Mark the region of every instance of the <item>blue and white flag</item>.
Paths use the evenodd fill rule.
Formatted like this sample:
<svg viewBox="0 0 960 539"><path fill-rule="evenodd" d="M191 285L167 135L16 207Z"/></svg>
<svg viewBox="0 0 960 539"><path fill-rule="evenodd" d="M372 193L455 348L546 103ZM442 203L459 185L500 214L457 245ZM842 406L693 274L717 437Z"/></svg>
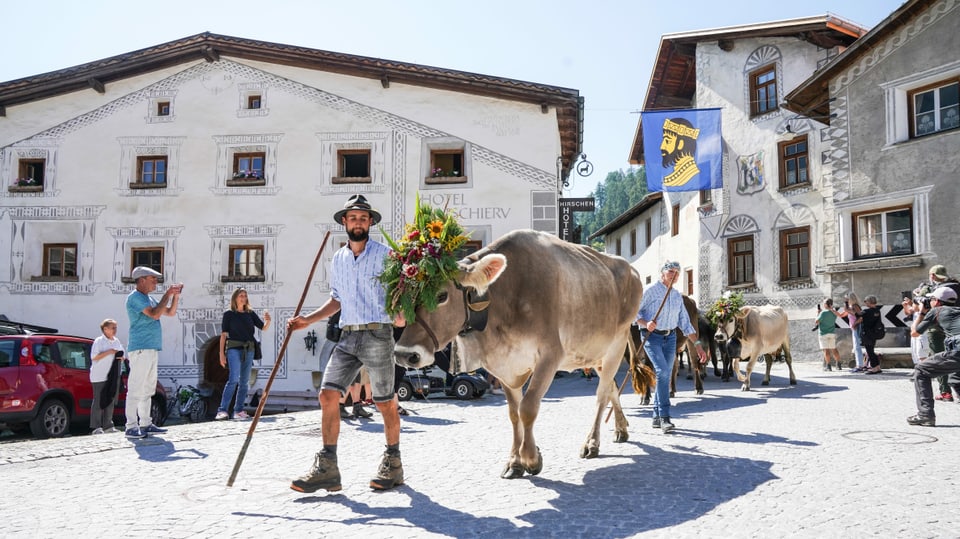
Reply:
<svg viewBox="0 0 960 539"><path fill-rule="evenodd" d="M721 108L641 112L641 116L645 169L649 192L672 191L690 191L720 188L722 184L721 117Z"/></svg>

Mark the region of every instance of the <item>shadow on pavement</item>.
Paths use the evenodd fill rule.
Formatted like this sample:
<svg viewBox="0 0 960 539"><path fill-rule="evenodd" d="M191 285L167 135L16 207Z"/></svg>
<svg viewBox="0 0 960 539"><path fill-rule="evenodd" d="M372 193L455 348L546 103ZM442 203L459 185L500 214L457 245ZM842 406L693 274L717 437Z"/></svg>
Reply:
<svg viewBox="0 0 960 539"><path fill-rule="evenodd" d="M206 453L193 449L178 450L172 442L166 441L156 437L152 437L144 440L134 441L134 447L140 459L151 462L166 462L185 459L204 459L208 457Z"/></svg>
<svg viewBox="0 0 960 539"><path fill-rule="evenodd" d="M666 528L697 518L730 500L740 497L767 482L778 478L770 470L773 463L738 457L714 455L682 449L672 450L631 442L646 453L616 464L585 473L582 484L560 482L537 476L515 480L532 482L535 486L556 492L548 509L538 509L521 515L515 520L489 516L479 517L445 506L445 500L434 500L407 486L398 487L397 492L410 496L410 506L374 507L345 496L308 496L297 499L297 503L334 503L342 505L357 515L337 523L375 526L378 521L391 526L402 520L419 531L454 537L481 535L520 537L539 537L556 535L559 520L564 521L560 529L577 536L604 538L629 537L641 532ZM755 436L755 443L797 443L763 436Z"/></svg>

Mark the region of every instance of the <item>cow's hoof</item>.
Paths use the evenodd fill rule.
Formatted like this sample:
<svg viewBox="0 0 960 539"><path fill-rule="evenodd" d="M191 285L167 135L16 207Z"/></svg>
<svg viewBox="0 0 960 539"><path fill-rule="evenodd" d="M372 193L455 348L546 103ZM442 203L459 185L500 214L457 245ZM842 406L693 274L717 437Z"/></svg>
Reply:
<svg viewBox="0 0 960 539"><path fill-rule="evenodd" d="M747 392L750 391L750 387L746 385L743 385L741 389L741 391Z"/></svg>
<svg viewBox="0 0 960 539"><path fill-rule="evenodd" d="M650 398L648 397L644 397L641 401L641 405L650 405Z"/></svg>
<svg viewBox="0 0 960 539"><path fill-rule="evenodd" d="M671 399L676 397L676 393L675 391L671 391L669 395Z"/></svg>
<svg viewBox="0 0 960 539"><path fill-rule="evenodd" d="M628 431L625 430L621 431L616 431L614 441L616 443L623 443L629 441L629 436Z"/></svg>
<svg viewBox="0 0 960 539"><path fill-rule="evenodd" d="M762 381L762 386L769 386L770 384L770 382L768 381Z"/></svg>
<svg viewBox="0 0 960 539"><path fill-rule="evenodd" d="M538 447L537 449L537 460L534 465L529 467L525 467L525 471L531 475L538 475L542 470L543 462L542 455Z"/></svg>
<svg viewBox="0 0 960 539"><path fill-rule="evenodd" d="M599 450L598 446L594 446L586 444L581 448L580 455L581 458L595 458L599 456Z"/></svg>
<svg viewBox="0 0 960 539"><path fill-rule="evenodd" d="M797 381L794 379L792 380L790 380L790 385L797 385Z"/></svg>
<svg viewBox="0 0 960 539"><path fill-rule="evenodd" d="M502 478L507 479L513 479L522 477L524 474L524 470L522 466L518 464L512 463L508 463L501 475Z"/></svg>
<svg viewBox="0 0 960 539"><path fill-rule="evenodd" d="M702 395L704 392L705 391L701 388L695 390L697 395Z"/></svg>
<svg viewBox="0 0 960 539"><path fill-rule="evenodd" d="M693 379L693 375L692 374L688 374L686 377L687 380L691 380Z"/></svg>

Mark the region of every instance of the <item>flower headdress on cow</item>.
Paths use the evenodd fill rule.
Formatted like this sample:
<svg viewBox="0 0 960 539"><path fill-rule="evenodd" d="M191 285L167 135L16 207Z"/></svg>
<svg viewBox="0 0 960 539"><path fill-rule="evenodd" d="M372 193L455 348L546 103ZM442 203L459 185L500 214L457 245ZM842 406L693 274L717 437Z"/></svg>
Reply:
<svg viewBox="0 0 960 539"><path fill-rule="evenodd" d="M381 228L383 234L392 250L380 279L387 287L387 299L386 310L392 316L401 312L408 323L415 322L415 308L422 306L429 311L436 309L438 302L437 296L443 285L454 278L458 271L456 252L468 240L468 236L451 212L422 203L418 194L416 198L413 222L405 225L403 236L398 241L392 238Z"/></svg>
<svg viewBox="0 0 960 539"><path fill-rule="evenodd" d="M742 292L732 293L727 290L720 299L716 300L707 312L706 316L712 325L716 326L727 321L745 305Z"/></svg>

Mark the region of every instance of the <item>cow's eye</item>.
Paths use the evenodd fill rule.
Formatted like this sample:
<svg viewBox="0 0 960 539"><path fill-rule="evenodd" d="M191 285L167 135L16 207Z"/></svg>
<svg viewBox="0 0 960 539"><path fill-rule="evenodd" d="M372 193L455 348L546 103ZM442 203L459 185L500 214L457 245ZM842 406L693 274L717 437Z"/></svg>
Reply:
<svg viewBox="0 0 960 539"><path fill-rule="evenodd" d="M437 300L438 304L441 303L445 303L448 298L448 293L446 292L440 292L439 294L438 292Z"/></svg>

